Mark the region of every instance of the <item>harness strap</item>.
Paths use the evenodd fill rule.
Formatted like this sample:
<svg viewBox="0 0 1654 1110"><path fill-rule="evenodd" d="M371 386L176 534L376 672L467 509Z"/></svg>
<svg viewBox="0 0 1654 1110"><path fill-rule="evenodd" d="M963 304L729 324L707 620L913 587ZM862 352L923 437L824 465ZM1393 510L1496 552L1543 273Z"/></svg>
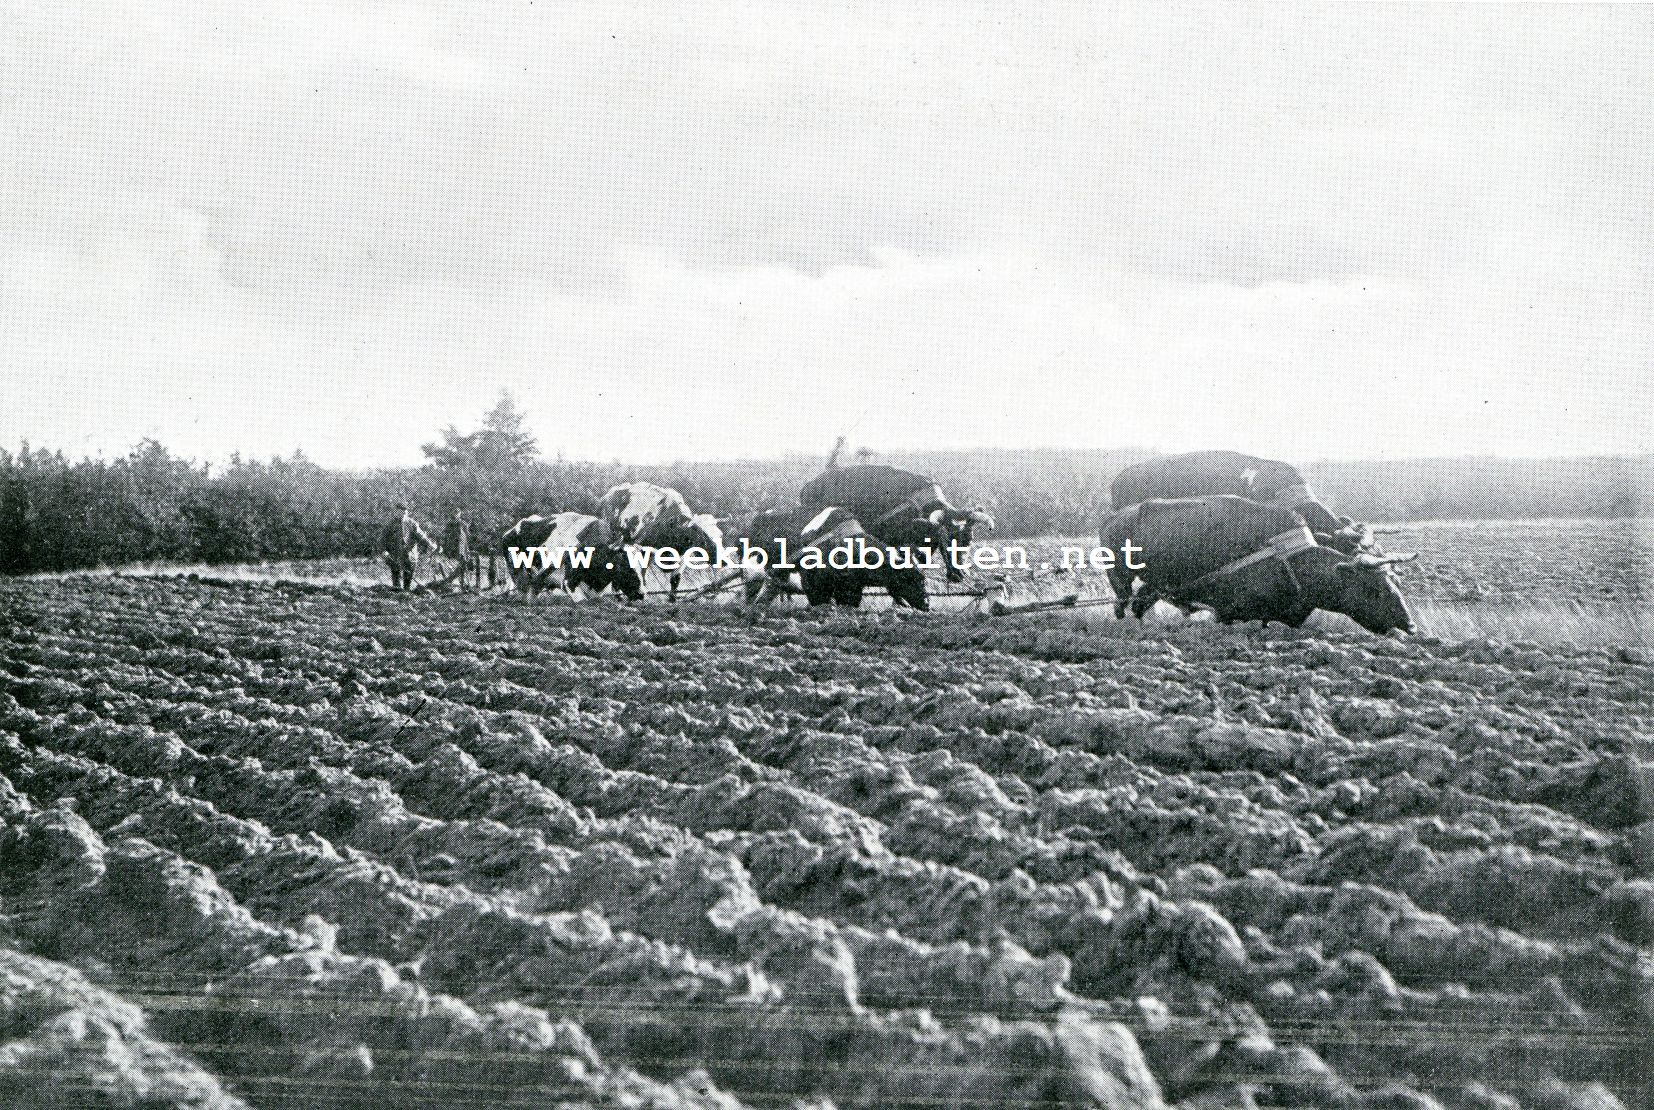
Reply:
<svg viewBox="0 0 1654 1110"><path fill-rule="evenodd" d="M1177 588L1180 594L1235 574L1244 569L1270 559L1281 559L1284 566L1289 557L1304 550L1318 546L1307 526L1299 526L1293 529L1271 536L1263 548L1226 564ZM1295 574L1292 578L1295 587L1299 589ZM1290 565L1286 566L1290 576Z"/></svg>
<svg viewBox="0 0 1654 1110"><path fill-rule="evenodd" d="M933 483L916 490L905 500L873 521L874 526L884 523L908 512L919 513L923 506L930 503L940 501L944 505L948 505L938 484Z"/></svg>
<svg viewBox="0 0 1654 1110"><path fill-rule="evenodd" d="M803 549L815 548L822 549L858 535L865 535L865 532L854 518L847 518L822 535L813 539L803 545Z"/></svg>
<svg viewBox="0 0 1654 1110"><path fill-rule="evenodd" d="M805 524L800 533L801 537L820 528L831 515L836 511L836 507L830 506L821 510Z"/></svg>

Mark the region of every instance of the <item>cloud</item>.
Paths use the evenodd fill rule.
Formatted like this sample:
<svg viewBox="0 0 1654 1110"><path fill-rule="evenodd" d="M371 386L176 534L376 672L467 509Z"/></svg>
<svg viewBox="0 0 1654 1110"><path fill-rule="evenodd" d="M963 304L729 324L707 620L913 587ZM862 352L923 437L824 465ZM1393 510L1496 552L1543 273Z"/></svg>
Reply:
<svg viewBox="0 0 1654 1110"><path fill-rule="evenodd" d="M1092 8L1007 6L653 9L555 6L283 3L195 8L164 2L24 9L5 32L13 66L1 110L1 376L25 402L0 415L0 436L119 448L148 433L209 455L301 447L337 463L417 461L417 443L511 384L546 422L541 441L590 455L741 454L825 442L850 427L876 444L1075 443L1256 446L1291 455L1500 450L1524 454L1648 447L1625 402L1646 392L1654 339L1643 302L1654 280L1649 22L1626 9Z"/></svg>

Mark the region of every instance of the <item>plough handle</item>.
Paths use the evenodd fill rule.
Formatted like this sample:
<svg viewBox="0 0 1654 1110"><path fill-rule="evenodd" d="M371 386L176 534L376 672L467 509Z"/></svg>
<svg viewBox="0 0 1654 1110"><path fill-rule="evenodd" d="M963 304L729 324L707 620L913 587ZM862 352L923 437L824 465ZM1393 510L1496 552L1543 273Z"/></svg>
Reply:
<svg viewBox="0 0 1654 1110"><path fill-rule="evenodd" d="M1077 603L1080 597L1076 592L1054 600L1032 602L1018 606L1008 606L1000 601L993 602L989 609L991 615L998 616L1019 613L1035 612L1061 608L1073 608Z"/></svg>

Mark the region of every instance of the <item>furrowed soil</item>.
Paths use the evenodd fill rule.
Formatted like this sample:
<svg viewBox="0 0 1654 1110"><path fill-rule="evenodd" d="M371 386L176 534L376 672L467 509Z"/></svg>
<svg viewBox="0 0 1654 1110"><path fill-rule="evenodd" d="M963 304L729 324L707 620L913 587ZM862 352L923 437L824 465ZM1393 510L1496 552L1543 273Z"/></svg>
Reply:
<svg viewBox="0 0 1654 1110"><path fill-rule="evenodd" d="M754 612L723 605L522 604L506 597L403 596L339 584L88 576L0 583L0 1105L238 1107L607 1106L1600 1108L1654 1104L1654 671L1640 646L1571 647L1236 627L947 614Z"/></svg>

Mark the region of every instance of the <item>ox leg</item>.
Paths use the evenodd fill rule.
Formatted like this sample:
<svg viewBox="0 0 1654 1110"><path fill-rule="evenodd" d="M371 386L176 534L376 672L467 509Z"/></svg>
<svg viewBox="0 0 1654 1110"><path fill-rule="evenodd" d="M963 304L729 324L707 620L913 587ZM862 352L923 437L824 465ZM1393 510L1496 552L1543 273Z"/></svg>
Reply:
<svg viewBox="0 0 1654 1110"><path fill-rule="evenodd" d="M824 582L814 573L801 574L801 581L808 604L813 608L836 601L839 592L831 582Z"/></svg>
<svg viewBox="0 0 1654 1110"><path fill-rule="evenodd" d="M1116 619L1124 619L1128 605L1131 600L1136 581L1135 572L1117 563L1108 570L1107 579L1115 598L1114 613Z"/></svg>
<svg viewBox="0 0 1654 1110"><path fill-rule="evenodd" d="M758 601L761 604L769 605L776 597L789 595L792 591L788 587L788 571L769 575L764 578Z"/></svg>

